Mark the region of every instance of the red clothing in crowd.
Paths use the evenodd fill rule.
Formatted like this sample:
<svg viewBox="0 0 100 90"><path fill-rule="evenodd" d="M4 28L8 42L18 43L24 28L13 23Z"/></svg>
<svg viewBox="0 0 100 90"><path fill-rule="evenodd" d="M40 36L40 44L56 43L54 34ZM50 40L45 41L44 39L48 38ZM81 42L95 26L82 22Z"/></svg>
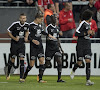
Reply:
<svg viewBox="0 0 100 90"><path fill-rule="evenodd" d="M98 11L100 8L100 0L96 1L95 5L94 5L97 9Z"/></svg>
<svg viewBox="0 0 100 90"><path fill-rule="evenodd" d="M71 10L70 10L66 12L65 11L64 9L60 11L59 15L59 19L60 29L61 31L65 31L70 30L76 28L75 22L73 16L73 14ZM71 18L74 20L72 22L69 22L68 19Z"/></svg>
<svg viewBox="0 0 100 90"><path fill-rule="evenodd" d="M38 5L44 7L45 11L47 9L47 5L50 4L54 4L52 0L38 0Z"/></svg>
<svg viewBox="0 0 100 90"><path fill-rule="evenodd" d="M97 26L96 21L92 19L90 23L91 29L92 31L93 29L96 33L98 29Z"/></svg>

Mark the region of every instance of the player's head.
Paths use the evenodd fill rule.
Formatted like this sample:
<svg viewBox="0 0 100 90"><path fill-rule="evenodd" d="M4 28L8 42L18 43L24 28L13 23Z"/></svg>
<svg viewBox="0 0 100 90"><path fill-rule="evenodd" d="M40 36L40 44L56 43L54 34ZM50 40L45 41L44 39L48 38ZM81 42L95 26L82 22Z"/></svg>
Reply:
<svg viewBox="0 0 100 90"><path fill-rule="evenodd" d="M89 10L85 10L82 15L82 20L85 20L91 22L92 18L93 12Z"/></svg>
<svg viewBox="0 0 100 90"><path fill-rule="evenodd" d="M43 22L43 14L39 13L37 13L35 17L35 21L36 20L38 24Z"/></svg>
<svg viewBox="0 0 100 90"><path fill-rule="evenodd" d="M49 9L53 11L54 11L53 5L49 4L47 5L47 9Z"/></svg>
<svg viewBox="0 0 100 90"><path fill-rule="evenodd" d="M27 19L25 14L23 13L21 14L20 15L19 19L22 25L23 23L24 25L24 21L25 23Z"/></svg>
<svg viewBox="0 0 100 90"><path fill-rule="evenodd" d="M56 19L55 15L51 15L51 24L55 25L56 23Z"/></svg>

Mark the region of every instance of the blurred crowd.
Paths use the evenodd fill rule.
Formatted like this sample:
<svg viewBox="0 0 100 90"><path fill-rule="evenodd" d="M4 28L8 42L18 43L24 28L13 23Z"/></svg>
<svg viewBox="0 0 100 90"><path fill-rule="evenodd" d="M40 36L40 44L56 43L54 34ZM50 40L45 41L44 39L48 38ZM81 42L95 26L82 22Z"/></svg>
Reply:
<svg viewBox="0 0 100 90"><path fill-rule="evenodd" d="M95 31L96 34L94 34L96 35L91 37L95 37L100 38L100 0L88 0L89 2L88 5L72 5L72 0L3 0L1 1L7 1L7 3L4 3L3 6L17 6L15 5L17 4L12 2L18 1L22 1L24 3L20 3L19 6L35 6L37 2L38 8L40 11L40 12L44 14L45 23L47 26L46 17L47 15L51 15L50 16L54 14L56 15L57 21L57 25L61 28L59 29L63 32L63 36L61 37L66 38L72 38L72 37L76 39L78 38L74 36L76 35L74 35L76 27L74 18L78 16L75 16L75 13L79 13L80 14L78 18L79 18L79 22L81 22L81 14L87 9L91 10L93 13L93 18L91 22L90 21L91 29ZM73 0L74 1L79 1L77 2L83 1L81 2L86 2L87 0ZM48 5L49 3L49 7Z"/></svg>

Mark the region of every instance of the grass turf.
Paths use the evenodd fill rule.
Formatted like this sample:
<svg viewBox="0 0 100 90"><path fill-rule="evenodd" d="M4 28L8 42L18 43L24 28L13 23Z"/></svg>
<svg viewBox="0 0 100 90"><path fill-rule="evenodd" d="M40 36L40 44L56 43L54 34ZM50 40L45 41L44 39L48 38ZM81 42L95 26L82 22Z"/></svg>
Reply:
<svg viewBox="0 0 100 90"><path fill-rule="evenodd" d="M0 76L0 90L100 90L100 79L99 75L98 77L92 76L91 78L91 82L92 80L95 84L92 86L86 86L85 83L86 83L85 76L75 76L75 77L72 81L69 76L62 76L62 79L66 81L66 83L59 83L55 82L57 81L57 76L45 76L42 78L48 82L46 83L38 83L36 80L36 76L28 76L25 82L23 83L19 83L19 75L12 75L10 79L10 80L7 81L5 78L5 76Z"/></svg>

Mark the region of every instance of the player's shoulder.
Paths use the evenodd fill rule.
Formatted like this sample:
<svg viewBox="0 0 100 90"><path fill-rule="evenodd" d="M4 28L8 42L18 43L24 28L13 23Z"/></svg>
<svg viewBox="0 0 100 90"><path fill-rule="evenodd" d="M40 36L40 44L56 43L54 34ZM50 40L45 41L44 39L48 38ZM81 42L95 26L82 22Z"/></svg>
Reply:
<svg viewBox="0 0 100 90"><path fill-rule="evenodd" d="M34 22L31 22L30 25L39 25Z"/></svg>
<svg viewBox="0 0 100 90"><path fill-rule="evenodd" d="M27 22L25 22L25 25L29 25L29 23Z"/></svg>
<svg viewBox="0 0 100 90"><path fill-rule="evenodd" d="M12 25L13 25L19 24L19 21L15 21L17 22L13 22Z"/></svg>

